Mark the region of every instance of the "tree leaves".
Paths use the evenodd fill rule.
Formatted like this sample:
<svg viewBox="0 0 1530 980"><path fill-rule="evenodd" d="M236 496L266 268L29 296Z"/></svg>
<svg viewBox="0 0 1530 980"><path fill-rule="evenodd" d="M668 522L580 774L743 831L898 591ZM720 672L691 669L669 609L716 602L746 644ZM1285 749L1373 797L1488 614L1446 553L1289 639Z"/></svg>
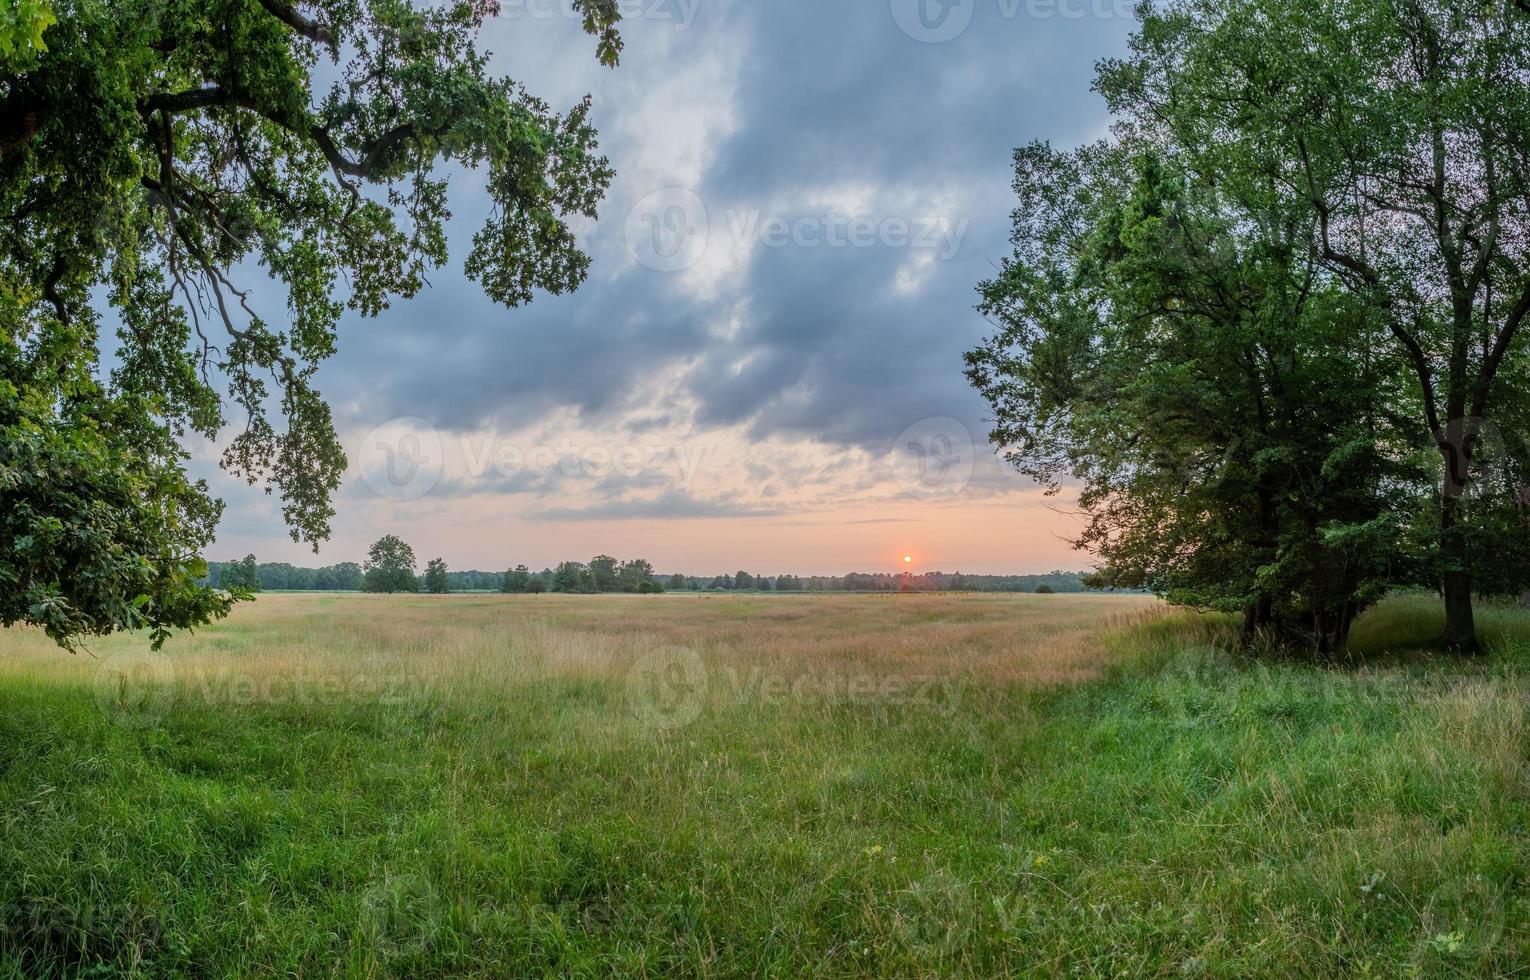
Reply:
<svg viewBox="0 0 1530 980"><path fill-rule="evenodd" d="M567 223L574 216L593 217L613 175L590 127L588 99L560 114L507 80L490 76L475 34L499 4L486 0L440 5L393 0L129 0L18 0L0 23L0 355L1 475L0 571L16 584L5 622L38 620L59 639L138 624L190 625L227 609L227 601L196 586L195 556L211 539L220 505L185 477L181 440L192 434L223 442L223 467L276 495L294 540L316 543L327 537L344 459L329 407L314 384L318 365L335 351L337 320L347 308L369 317L424 288L430 271L447 261L444 164L481 171L493 204L465 265L492 298L510 307L582 284L589 265ZM615 64L620 48L616 0L576 0L603 63ZM97 297L105 297L120 319L117 369L100 378ZM286 295L280 323L257 301L255 267ZM35 552L54 521L71 547L48 561Z"/></svg>

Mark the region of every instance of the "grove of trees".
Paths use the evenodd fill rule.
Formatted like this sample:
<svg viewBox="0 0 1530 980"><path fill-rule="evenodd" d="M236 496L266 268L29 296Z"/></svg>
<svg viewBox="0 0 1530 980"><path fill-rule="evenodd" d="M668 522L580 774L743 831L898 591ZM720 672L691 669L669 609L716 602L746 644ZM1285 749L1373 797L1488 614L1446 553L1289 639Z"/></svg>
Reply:
<svg viewBox="0 0 1530 980"><path fill-rule="evenodd" d="M1146 8L1129 57L1101 64L1097 85L1118 120L1110 139L1066 153L1038 143L1016 151L1014 253L981 289L981 309L999 331L968 357L968 376L995 411L994 440L1013 464L1054 491L1077 480L1088 522L1078 541L1102 561L1098 584L1149 588L1187 605L1241 612L1247 634L1332 652L1342 645L1356 616L1395 586L1425 586L1441 593L1448 647L1476 650L1472 594L1517 593L1530 582L1530 461L1522 435L1530 418L1530 362L1523 323L1530 304L1530 9L1519 3L1430 0L1184 0Z"/></svg>

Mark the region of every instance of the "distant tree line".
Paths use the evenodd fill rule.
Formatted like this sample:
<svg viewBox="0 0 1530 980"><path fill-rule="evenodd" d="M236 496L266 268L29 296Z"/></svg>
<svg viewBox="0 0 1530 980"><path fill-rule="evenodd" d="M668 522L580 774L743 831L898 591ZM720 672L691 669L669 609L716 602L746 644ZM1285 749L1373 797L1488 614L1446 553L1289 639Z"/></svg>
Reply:
<svg viewBox="0 0 1530 980"><path fill-rule="evenodd" d="M650 562L640 558L624 562L604 554L585 562L570 561L535 572L522 563L504 572L449 570L442 559L429 560L424 574L417 574L413 549L391 534L373 545L366 564L345 563L319 568L304 568L285 563L259 563L253 554L237 561L209 563L207 585L226 590L424 592L434 593L471 592L599 594L604 593L652 594L666 592L951 592L1078 593L1090 588L1086 573L1060 571L1029 575L978 575L939 571L920 573L851 573L841 576L764 575L741 570L720 575L656 574Z"/></svg>

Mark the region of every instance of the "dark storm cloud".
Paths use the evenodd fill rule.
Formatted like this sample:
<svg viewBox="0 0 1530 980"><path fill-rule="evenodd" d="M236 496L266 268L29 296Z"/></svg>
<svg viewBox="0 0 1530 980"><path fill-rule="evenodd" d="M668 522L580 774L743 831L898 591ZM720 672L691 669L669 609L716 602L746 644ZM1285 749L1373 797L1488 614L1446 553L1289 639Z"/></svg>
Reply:
<svg viewBox="0 0 1530 980"><path fill-rule="evenodd" d="M591 90L604 145L619 175L599 224L583 235L596 264L586 285L572 297L542 297L523 311L497 308L457 271L484 202L468 180L456 181L453 267L433 275L434 288L374 321L347 320L339 356L323 373L325 388L355 423L418 415L447 430L535 424L561 408L637 430L677 416L660 383L676 376L698 428L742 424L751 436L804 435L882 453L901 430L921 418L953 415L981 434L982 407L961 376L961 355L985 334L972 287L1008 249L1011 149L1038 137L1067 145L1095 138L1106 125L1103 105L1089 90L1095 60L1121 51L1132 23L1108 4L968 0L971 26L946 43L920 43L899 27L892 0L666 1L629 4L623 65L614 73L595 68L590 43L567 18L511 16L491 28L497 66L560 106ZM708 151L693 188L709 211L714 239L751 212L792 221L826 214L820 198L852 187L869 202L866 218L916 220L939 212L964 223L961 237L933 255L893 240L857 247L758 245L709 294L686 276L635 265L626 251L624 224L630 205L668 182L646 165L678 126L651 98L675 77L709 62L733 82L725 91L689 93L690 99L730 101L728 126L700 134Z"/></svg>

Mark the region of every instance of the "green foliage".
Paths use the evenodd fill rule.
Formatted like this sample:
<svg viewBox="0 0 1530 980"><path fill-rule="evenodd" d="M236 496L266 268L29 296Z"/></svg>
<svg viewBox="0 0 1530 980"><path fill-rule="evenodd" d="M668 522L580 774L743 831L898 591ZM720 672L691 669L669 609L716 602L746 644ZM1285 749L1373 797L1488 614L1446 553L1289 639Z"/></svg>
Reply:
<svg viewBox="0 0 1530 980"><path fill-rule="evenodd" d="M384 593L419 592L419 584L415 573L416 559L411 547L395 535L386 535L371 546L364 566L363 587L365 591Z"/></svg>
<svg viewBox="0 0 1530 980"><path fill-rule="evenodd" d="M261 581L258 562L253 554L247 554L244 558L227 566L220 575L220 584L222 588L233 590L238 589L254 593L261 589Z"/></svg>
<svg viewBox="0 0 1530 980"><path fill-rule="evenodd" d="M1129 59L1104 64L1098 86L1122 121L1122 139L1168 147L1195 184L1239 196L1227 219L1261 224L1270 215L1287 216L1296 250L1292 256L1316 291L1342 291L1359 334L1396 364L1387 373L1396 397L1371 405L1407 421L1414 448L1433 457L1435 490L1408 488L1418 499L1412 510L1435 528L1431 548L1416 555L1446 596L1448 644L1465 650L1473 647L1471 587L1495 555L1474 550L1476 520L1501 523L1524 483L1493 496L1479 478L1516 451L1523 477L1524 449L1492 444L1491 434L1523 420L1530 388L1525 319L1530 312L1530 87L1530 6L1499 0L1469 5L1431 0L1278 0L1183 0L1147 10Z"/></svg>
<svg viewBox="0 0 1530 980"><path fill-rule="evenodd" d="M42 34L57 21L50 4L47 0L9 0L0 11L0 67L9 72L28 66L39 55L48 49Z"/></svg>
<svg viewBox="0 0 1530 980"><path fill-rule="evenodd" d="M526 565L522 564L512 569L505 571L501 591L507 593L525 593L529 591L532 580L532 576Z"/></svg>
<svg viewBox="0 0 1530 980"><path fill-rule="evenodd" d="M560 593L576 593L594 591L593 578L586 566L578 562L562 562L555 570L550 585L551 592Z"/></svg>
<svg viewBox="0 0 1530 980"><path fill-rule="evenodd" d="M239 594L220 594L200 582L207 569L197 553L211 540L222 506L205 495L205 483L188 481L172 429L148 417L158 399L148 392L114 397L98 384L77 356L77 347L92 335L81 326L64 327L48 335L25 337L12 299L30 291L0 283L0 624L39 624L59 643L71 648L77 639L127 629L149 628L156 647L175 629L192 627L225 615Z"/></svg>
<svg viewBox="0 0 1530 980"><path fill-rule="evenodd" d="M434 594L447 594L450 590L446 564L443 559L438 558L429 561L425 575L425 591Z"/></svg>
<svg viewBox="0 0 1530 980"><path fill-rule="evenodd" d="M588 573L593 581L593 591L602 592L612 592L621 591L620 572L620 564L617 559L603 554L592 559L587 566Z"/></svg>
<svg viewBox="0 0 1530 980"><path fill-rule="evenodd" d="M1017 152L1015 254L982 289L982 309L1001 330L968 359L969 377L996 411L994 439L1017 466L1055 491L1067 477L1080 479L1089 523L1078 541L1105 562L1097 583L1147 587L1187 605L1244 612L1247 634L1269 629L1327 652L1338 650L1355 616L1395 584L1436 584L1447 593L1447 642L1471 648L1471 580L1497 555L1496 592L1530 580L1515 550L1485 546L1526 521L1525 448L1487 442L1495 419L1525 419L1530 376L1522 321L1530 306L1530 104L1522 79L1530 64L1530 11L1426 3L1189 0L1145 9L1130 59L1104 62L1097 84L1120 121L1110 142L1063 154L1038 144Z"/></svg>
<svg viewBox="0 0 1530 980"><path fill-rule="evenodd" d="M225 469L278 495L293 539L316 543L329 535L333 495L346 464L328 407L313 384L319 364L335 351L337 321L347 309L368 317L424 288L429 271L446 261L447 169L480 174L492 204L464 262L493 300L511 307L578 287L589 269L570 224L593 216L613 174L598 150L586 100L559 114L506 79L489 76L475 37L498 3L413 4L405 0L119 0L18 0L0 18L0 410L0 593L0 619L44 624L59 640L148 624L157 635L222 614L230 600L196 584L221 506L185 474L183 440L224 434L226 401L238 416L221 458ZM617 0L574 0L603 63L614 64L620 49ZM98 297L120 320L116 370L101 377ZM256 267L277 289L286 322L270 322L250 305Z"/></svg>

